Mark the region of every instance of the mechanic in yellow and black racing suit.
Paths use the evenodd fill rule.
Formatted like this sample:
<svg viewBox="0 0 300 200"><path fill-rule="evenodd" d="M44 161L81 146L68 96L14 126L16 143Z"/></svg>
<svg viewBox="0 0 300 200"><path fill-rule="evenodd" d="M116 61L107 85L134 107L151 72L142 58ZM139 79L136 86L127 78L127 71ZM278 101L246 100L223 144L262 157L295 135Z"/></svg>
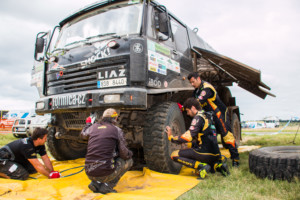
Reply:
<svg viewBox="0 0 300 200"><path fill-rule="evenodd" d="M193 72L189 74L188 79L193 87L195 88L193 96L200 102L201 106L205 112L214 111L213 119L216 127L217 132L221 134L221 138L222 142L224 148L229 149L230 155L231 153L232 165L234 167L239 167L239 155L235 140L231 130L231 127L226 105L222 102L217 93L214 87L209 83L202 80L197 72Z"/></svg>
<svg viewBox="0 0 300 200"><path fill-rule="evenodd" d="M172 130L168 125L166 128L166 132L168 135L168 139L173 143L180 144L187 143L192 148L183 149L172 152L171 157L174 161L182 164L188 167L196 169L199 173L199 179L204 179L207 173L211 171L216 171L220 172L226 177L229 173L226 163L218 163L220 156L220 151L218 146L216 134L211 127L211 124L209 120L201 109L199 102L194 98L188 98L184 103L184 107L186 111L188 116L193 117L191 124L189 128L185 133L178 137L172 135ZM213 169L210 168L213 167Z"/></svg>

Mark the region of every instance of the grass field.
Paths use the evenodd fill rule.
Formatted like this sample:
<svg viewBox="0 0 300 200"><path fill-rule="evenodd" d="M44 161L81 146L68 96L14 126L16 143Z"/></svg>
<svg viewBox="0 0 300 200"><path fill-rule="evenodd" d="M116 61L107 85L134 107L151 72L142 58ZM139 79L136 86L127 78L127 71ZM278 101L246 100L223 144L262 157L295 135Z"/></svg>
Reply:
<svg viewBox="0 0 300 200"><path fill-rule="evenodd" d="M231 172L231 176L224 177L219 174L209 174L209 177L201 182L194 188L178 198L180 200L186 199L205 200L209 199L218 200L273 200L285 199L286 200L300 200L300 180L296 179L290 183L286 181L276 181L265 179L258 179L255 175L250 173L248 165L248 160L249 152L244 153L240 153L241 166L237 169L230 168ZM300 134L296 136L295 144L291 144L295 137L295 134L260 135L242 135L243 140L240 145L250 145L273 146L277 146L300 145ZM276 132L273 129L272 132Z"/></svg>
<svg viewBox="0 0 300 200"><path fill-rule="evenodd" d="M215 174L210 174L206 179L201 181L196 187L179 197L178 200L190 199L205 200L209 199L218 200L275 200L283 199L288 200L300 200L300 180L297 179L291 182L283 181L263 179L258 178L249 172L248 161L249 152L244 153L240 153L241 166L237 169L230 168L231 172L231 176L225 177L221 176L219 173ZM298 133L294 144L290 143L295 139L295 134L286 134L283 133L275 135L258 135L254 134L248 135L243 134L242 136L243 140L240 145L250 145L275 146L300 145L300 134ZM16 139L18 139L9 134L0 134L0 146L2 146ZM296 134L297 129L290 129ZM230 167L232 162L228 159ZM274 130L270 130L270 132L275 132ZM261 131L265 132L267 131L263 130Z"/></svg>

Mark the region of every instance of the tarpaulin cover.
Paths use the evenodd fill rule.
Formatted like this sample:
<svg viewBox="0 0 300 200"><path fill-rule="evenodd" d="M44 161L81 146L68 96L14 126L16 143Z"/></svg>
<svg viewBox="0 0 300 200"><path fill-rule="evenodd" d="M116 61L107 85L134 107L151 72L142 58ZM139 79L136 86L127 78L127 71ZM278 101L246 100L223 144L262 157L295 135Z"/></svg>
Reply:
<svg viewBox="0 0 300 200"><path fill-rule="evenodd" d="M115 188L118 193L112 193L105 195L98 193L93 193L89 190L88 185L90 182L84 171L71 176L57 179L49 179L42 175L38 174L33 174L29 180L23 181L4 179L0 179L0 199L52 199L60 199L65 200L76 199L80 200L91 199L168 199L174 199L186 192L198 184L199 182L194 174L194 170L192 169L183 167L179 175L176 175L160 173L144 168L143 171L128 171L120 180ZM55 170L62 171L67 169L71 169L61 173L63 177L80 171L83 167L78 167L84 165L84 159L76 159L78 160L64 161L52 161ZM222 151L222 154L229 156L227 149L226 151ZM239 151L249 150L249 148L240 149Z"/></svg>

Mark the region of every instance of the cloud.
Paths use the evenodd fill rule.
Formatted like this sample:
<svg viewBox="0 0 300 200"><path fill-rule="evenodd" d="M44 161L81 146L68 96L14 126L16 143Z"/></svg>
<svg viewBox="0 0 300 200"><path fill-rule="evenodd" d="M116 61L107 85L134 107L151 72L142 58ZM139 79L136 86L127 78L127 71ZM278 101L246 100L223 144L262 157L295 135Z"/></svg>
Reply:
<svg viewBox="0 0 300 200"><path fill-rule="evenodd" d="M262 81L273 89L270 91L276 94L276 98L268 97L263 100L236 86L231 89L239 106L244 119L258 119L272 115L287 118L291 115L300 116L299 109L300 90L298 82L300 57L300 28L299 24L300 18L300 2L296 0L283 1L279 0L254 0L250 1L222 0L206 1L184 0L158 0L161 4L165 5L172 13L191 28L199 28L198 35L206 41L220 53L257 69L261 70ZM49 1L33 0L27 1L15 0L0 1L0 24L1 28L0 35L0 104L2 108L14 106L32 107L37 96L36 88L30 87L30 75L33 64L33 53L36 34L41 31L47 31L51 29L67 16L80 8L94 2L93 0L77 0L67 1L55 0Z"/></svg>

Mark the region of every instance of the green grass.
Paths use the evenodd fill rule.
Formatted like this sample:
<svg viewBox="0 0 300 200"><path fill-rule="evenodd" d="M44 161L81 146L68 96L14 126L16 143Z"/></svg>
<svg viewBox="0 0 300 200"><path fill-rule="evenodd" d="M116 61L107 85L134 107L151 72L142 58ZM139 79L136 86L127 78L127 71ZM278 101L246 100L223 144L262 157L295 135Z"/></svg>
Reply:
<svg viewBox="0 0 300 200"><path fill-rule="evenodd" d="M186 199L209 200L274 200L282 199L289 200L300 200L300 180L296 179L290 183L286 181L276 181L265 179L261 179L250 173L248 165L248 161L249 151L244 153L240 153L241 166L237 169L230 168L231 172L231 175L227 177L223 177L218 173L209 175L206 179L201 181L198 185L178 198L180 200ZM300 135L298 132L295 142L296 144L289 143L294 140L295 134L260 135L242 135L243 140L240 144L245 145L277 146L296 145L300 145ZM12 141L17 139L10 134L2 135L0 133L0 147ZM231 167L231 161L229 158L228 163Z"/></svg>
<svg viewBox="0 0 300 200"><path fill-rule="evenodd" d="M178 200L188 199L207 200L213 199L214 200L223 200L227 199L234 200L267 200L278 199L295 200L300 199L300 180L296 179L290 183L286 181L263 179L258 178L253 174L250 173L248 165L248 161L249 151L244 153L240 153L240 158L241 164L239 168L230 168L231 172L231 175L227 177L223 177L218 173L209 175L206 179L201 181L196 187L179 197ZM243 135L243 140L242 145L278 146L295 145L300 145L300 134L296 136L295 144L289 143L294 140L295 134L279 134L277 135ZM231 166L231 160L227 163Z"/></svg>
<svg viewBox="0 0 300 200"><path fill-rule="evenodd" d="M19 138L15 138L12 134L0 134L0 147L1 147L13 141L18 139Z"/></svg>

